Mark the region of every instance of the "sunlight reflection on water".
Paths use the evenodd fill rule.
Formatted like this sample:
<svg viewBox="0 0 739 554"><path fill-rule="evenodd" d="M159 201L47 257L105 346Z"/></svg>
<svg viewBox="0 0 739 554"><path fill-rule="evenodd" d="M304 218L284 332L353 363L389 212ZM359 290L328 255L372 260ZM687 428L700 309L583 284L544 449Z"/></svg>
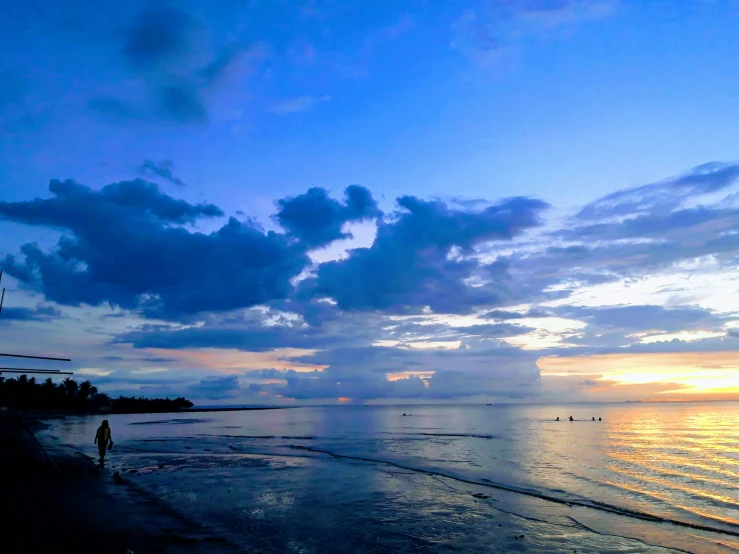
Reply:
<svg viewBox="0 0 739 554"><path fill-rule="evenodd" d="M145 456L151 456L150 466L156 468L156 457L168 456L167 466L195 472L209 471L221 474L221 479L236 479L239 471L265 471L260 485L270 489L277 460L292 460L292 471L310 471L295 460L304 455L313 459L310 484L292 483L310 488L313 503L317 484L327 490L355 486L367 495L353 499L361 506L383 490L383 496L407 496L411 481L415 498L435 497L429 506L416 505L416 510L440 510L435 516L412 523L413 511L403 516L423 534L423 526L437 524L433 517L469 521L455 512L454 502L435 489L465 480L481 483L496 483L578 503L598 503L673 520L739 532L739 460L739 403L692 404L633 404L554 406L440 406L304 408L274 411L205 413L177 416L147 415L109 416L120 463L143 465ZM52 432L92 453L90 442L100 418L91 417L57 422ZM291 512L298 501L264 491L249 515L255 518L258 510L274 513L278 505ZM398 473L391 479L373 464L370 480L365 459L395 464L380 469ZM258 465L254 459L244 466L244 456L277 456L270 463ZM164 491L177 486L142 475ZM362 479L348 471L345 464L365 468ZM739 546L734 537L721 535L722 544ZM420 475L432 485L418 486ZM354 478L354 485L333 481ZM702 537L701 532L690 531L692 537ZM328 475L314 470L320 466ZM340 458L326 458L328 452ZM653 532L639 531L642 537ZM393 482L394 492L386 488Z"/></svg>

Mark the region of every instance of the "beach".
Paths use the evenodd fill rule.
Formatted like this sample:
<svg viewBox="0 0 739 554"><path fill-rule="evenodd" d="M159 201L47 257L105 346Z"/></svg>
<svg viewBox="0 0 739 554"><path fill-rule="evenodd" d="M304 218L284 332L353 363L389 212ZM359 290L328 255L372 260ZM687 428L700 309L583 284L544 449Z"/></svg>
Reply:
<svg viewBox="0 0 739 554"><path fill-rule="evenodd" d="M65 472L80 483L90 501L81 500L77 484L58 490L76 500L66 510L86 514L86 505L108 505L102 526L117 523L111 528L118 541L138 540L137 551L166 552L381 552L588 552L592 553L739 552L736 493L730 479L736 450L723 448L723 458L714 455L732 436L736 405L717 406L598 406L605 418L600 426L584 416L594 407L501 407L491 406L302 408L291 410L109 416L115 444L104 471L98 476L90 458L96 454L91 438L102 417L92 416L52 420L37 436ZM568 409L576 421L558 422L540 416ZM702 438L691 416L710 423ZM690 423L681 430L661 428L682 419ZM106 510L94 509L87 525L97 528L93 520ZM726 420L725 430L713 423L716 417ZM57 510L64 511L64 500L60 496ZM115 471L124 481L116 484Z"/></svg>
<svg viewBox="0 0 739 554"><path fill-rule="evenodd" d="M98 469L91 458L65 446L44 445L53 465L39 451L31 438L12 422L4 426L0 479L4 508L0 519L2 551L9 554L34 553L124 554L127 550L135 553L188 554L237 551L226 541L212 534L197 522L187 518L169 506L141 490L125 478L114 478L113 472ZM36 433L46 427L41 421L29 421Z"/></svg>

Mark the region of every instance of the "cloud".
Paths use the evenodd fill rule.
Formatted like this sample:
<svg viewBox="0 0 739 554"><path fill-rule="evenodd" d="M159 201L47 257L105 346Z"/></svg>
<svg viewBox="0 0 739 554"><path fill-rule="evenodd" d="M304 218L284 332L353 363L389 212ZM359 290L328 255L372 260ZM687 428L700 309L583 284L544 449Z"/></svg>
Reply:
<svg viewBox="0 0 739 554"><path fill-rule="evenodd" d="M212 376L204 378L197 384L189 386L186 393L195 398L202 398L212 400L220 400L238 397L241 389L239 382L238 376L234 375L226 376Z"/></svg>
<svg viewBox="0 0 739 554"><path fill-rule="evenodd" d="M113 342L117 343L130 344L136 348L177 349L206 348L232 348L253 352L263 352L281 348L323 348L337 344L340 339L315 330L298 327L290 327L272 326L268 327L219 326L215 327L193 327L184 329L152 330L145 328L135 331L130 331L117 336Z"/></svg>
<svg viewBox="0 0 739 554"><path fill-rule="evenodd" d="M356 401L386 398L448 399L478 396L506 398L521 398L535 395L538 381L538 371L532 359L519 356L520 351L505 346L497 355L495 366L491 368L489 352L426 350L422 351L405 348L362 346L364 347L337 348L302 357L302 362L329 366L324 371L306 372L283 371L279 375L287 384L252 385L253 389L270 392L292 398L301 399L346 397ZM401 373L410 369L431 375L424 379L416 375L393 380L388 379L387 374Z"/></svg>
<svg viewBox="0 0 739 554"><path fill-rule="evenodd" d="M691 197L720 191L739 181L739 165L711 162L694 168L685 174L677 177L628 189L621 190L605 196L585 206L578 214L577 218L586 220L601 219L618 216L642 214L663 215L680 206L682 202Z"/></svg>
<svg viewBox="0 0 739 554"><path fill-rule="evenodd" d="M689 306L670 308L654 305L599 307L599 308L568 306L551 310L560 317L581 320L593 326L606 327L630 332L659 330L664 332L721 327L726 320L725 316L715 315L709 310L695 306Z"/></svg>
<svg viewBox="0 0 739 554"><path fill-rule="evenodd" d="M520 335L533 331L533 328L520 325L516 325L503 323L497 324L482 324L459 327L455 327L454 331L467 336L492 337L497 338L508 337Z"/></svg>
<svg viewBox="0 0 739 554"><path fill-rule="evenodd" d="M485 3L480 9L466 9L452 25L452 36L451 47L478 64L486 65L498 58L506 50L532 36L541 36L561 28L568 28L586 21L596 21L610 16L620 4L620 0L501 0Z"/></svg>
<svg viewBox="0 0 739 554"><path fill-rule="evenodd" d="M265 233L250 225L231 219L218 230L208 234L190 231L182 225L191 225L202 219L222 216L221 210L212 204L190 204L162 193L156 185L140 180L113 183L96 192L73 181L51 181L50 188L53 198L23 202L0 202L0 217L13 221L64 230L55 250L45 253L35 243L21 246L22 260L8 254L3 263L4 269L27 286L62 304L72 305L105 303L159 317L176 318L206 310L218 311L264 303L272 299L287 297L291 291L290 280L301 272L309 260L304 251L289 244L285 236L273 232Z"/></svg>
<svg viewBox="0 0 739 554"><path fill-rule="evenodd" d="M174 163L170 160L163 160L157 163L150 160L146 160L139 169L140 172L146 174L146 173L151 174L166 180L178 186L186 186L186 183L174 173Z"/></svg>
<svg viewBox="0 0 739 554"><path fill-rule="evenodd" d="M369 189L349 186L340 199L319 188L275 201L274 232L233 218L222 223L223 210L211 204L193 204L163 193L157 186L142 179L110 184L97 191L72 181L51 181L51 197L23 202L0 202L1 219L56 229L62 236L52 249L28 243L2 261L2 267L28 287L63 305L115 305L131 318L124 323L107 319L107 354L123 352L135 363L238 371L268 367L277 368L270 374L244 376L241 381L208 379L202 383L203 398L269 398L273 395L302 399L370 399L533 398L542 391L535 359L567 352L572 359L599 354L726 352L739 350L735 322L739 309L728 305L711 308L685 295L715 284L716 270L726 273L725 289L729 290L739 250L733 187L739 184L728 164L709 164L675 178L605 196L591 204L589 215L570 218L557 230L542 224L547 204L528 198L507 199L491 204L398 197L393 213L382 213ZM348 237L349 224L376 219L375 242L326 261L312 261L308 254ZM671 275L683 270L685 282L659 281L659 293L633 296L644 280ZM193 394L202 376L196 375L178 387L178 394ZM163 176L176 179L171 164L152 164ZM572 390L596 394L581 382L590 375L567 384ZM198 231L206 221L214 231Z"/></svg>
<svg viewBox="0 0 739 554"><path fill-rule="evenodd" d="M65 316L60 310L50 305L39 304L33 308L23 307L10 307L4 306L0 315L0 323L5 320L14 321L40 321L47 322L54 321Z"/></svg>
<svg viewBox="0 0 739 554"><path fill-rule="evenodd" d="M165 119L184 124L199 123L208 121L208 113L201 97L198 87L184 79L162 85L158 92L158 102L159 114Z"/></svg>
<svg viewBox="0 0 739 554"><path fill-rule="evenodd" d="M134 70L138 72L152 71L177 62L180 58L188 53L192 49L193 35L197 28L197 21L187 13L164 5L159 5L147 9L140 12L130 26L126 29L122 51L125 58Z"/></svg>
<svg viewBox="0 0 739 554"><path fill-rule="evenodd" d="M183 125L199 125L209 122L208 97L225 84L228 75L247 58L246 53L257 54L261 48L228 42L211 53L207 47L205 24L194 15L178 7L159 4L140 11L124 29L120 52L126 68L147 87L147 97L134 99L108 95L92 97L87 107L90 113L112 123L121 123L133 121L150 122L165 121ZM252 54L251 59L260 57Z"/></svg>
<svg viewBox="0 0 739 554"><path fill-rule="evenodd" d="M502 310L492 310L481 315L481 317L499 320L510 320L528 318L534 318L551 317L551 313L541 309L531 309L525 312L517 312Z"/></svg>
<svg viewBox="0 0 739 554"><path fill-rule="evenodd" d="M305 96L284 100L277 103L271 107L270 111L275 114L284 115L304 112L312 110L317 104L330 101L332 99L328 94L320 97L309 96Z"/></svg>
<svg viewBox="0 0 739 554"><path fill-rule="evenodd" d="M547 206L544 202L526 198L509 199L480 211L452 210L444 202L427 202L414 197L405 196L398 199L399 210L394 220L379 222L375 242L371 247L352 250L346 259L324 263L318 268L316 276L302 283L303 293L315 296L327 296L335 299L341 309L354 310L378 310L402 313L408 310L420 310L428 306L435 312L469 311L473 306L499 304L507 299L505 264L497 263L485 265L466 259L450 259L454 248L470 254L476 246L491 241L505 241L540 223L539 216ZM465 280L477 276L485 281L485 286L469 287Z"/></svg>
<svg viewBox="0 0 739 554"><path fill-rule="evenodd" d="M695 168L677 177L612 193L589 204L560 228L540 235L536 244L508 253L505 259L518 277L516 294L530 302L566 298L575 291L588 286L651 275L674 269L675 265L709 258L719 266L734 267L739 249L739 235L734 231L739 223L739 207L735 206L732 192L739 183L739 165L712 162Z"/></svg>
<svg viewBox="0 0 739 554"><path fill-rule="evenodd" d="M381 216L382 214L370 192L364 187L353 185L345 189L345 199L343 204L330 198L326 190L321 188L311 188L305 194L280 200L276 203L280 209L274 219L293 236L311 248L323 246L336 240L350 238L352 235L341 230L346 223L360 221Z"/></svg>

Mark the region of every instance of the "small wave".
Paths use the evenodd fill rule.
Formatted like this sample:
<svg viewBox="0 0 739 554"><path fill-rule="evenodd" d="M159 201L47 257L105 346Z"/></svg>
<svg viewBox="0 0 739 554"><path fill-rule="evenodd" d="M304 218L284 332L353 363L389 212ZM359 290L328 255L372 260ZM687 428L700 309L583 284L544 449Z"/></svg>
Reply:
<svg viewBox="0 0 739 554"><path fill-rule="evenodd" d="M650 522L657 523L668 523L677 526L726 535L739 537L739 530L733 530L680 520L656 515L645 512L633 510L594 500L565 498L539 491L517 487L513 485L494 482L488 479L482 479L483 482L450 474L437 470L421 469L391 461L358 456L340 454L327 450L300 445L290 445L290 448L328 455L338 459L347 459L387 465L408 471L446 478L459 482L487 487L533 497L563 505L583 507Z"/></svg>
<svg viewBox="0 0 739 554"><path fill-rule="evenodd" d="M418 436L444 437L461 438L473 438L492 439L499 438L493 435L479 434L455 433L438 433L416 432L401 433L395 432L383 432L383 434L403 435Z"/></svg>
<svg viewBox="0 0 739 554"><path fill-rule="evenodd" d="M291 440L315 440L318 438L314 436L292 436L270 435L219 435L216 437L221 437L233 439L255 439L268 440L272 439ZM205 435L203 436L213 437L213 435Z"/></svg>
<svg viewBox="0 0 739 554"><path fill-rule="evenodd" d="M135 422L128 423L128 425L145 425L168 424L188 424L205 423L211 421L210 419L182 418L184 419L172 419L151 421Z"/></svg>

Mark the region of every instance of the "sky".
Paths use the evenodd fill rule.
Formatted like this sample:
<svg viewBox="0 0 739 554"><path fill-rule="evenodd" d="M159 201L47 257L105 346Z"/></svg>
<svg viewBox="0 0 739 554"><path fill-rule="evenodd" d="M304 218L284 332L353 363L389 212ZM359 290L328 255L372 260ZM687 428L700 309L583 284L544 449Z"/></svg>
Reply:
<svg viewBox="0 0 739 554"><path fill-rule="evenodd" d="M667 401L739 399L739 33L738 0L462 0L458 2L326 0L0 1L0 245L5 301L0 318L0 347L7 352L71 357L66 368L112 395L185 396L200 404L265 404Z"/></svg>

